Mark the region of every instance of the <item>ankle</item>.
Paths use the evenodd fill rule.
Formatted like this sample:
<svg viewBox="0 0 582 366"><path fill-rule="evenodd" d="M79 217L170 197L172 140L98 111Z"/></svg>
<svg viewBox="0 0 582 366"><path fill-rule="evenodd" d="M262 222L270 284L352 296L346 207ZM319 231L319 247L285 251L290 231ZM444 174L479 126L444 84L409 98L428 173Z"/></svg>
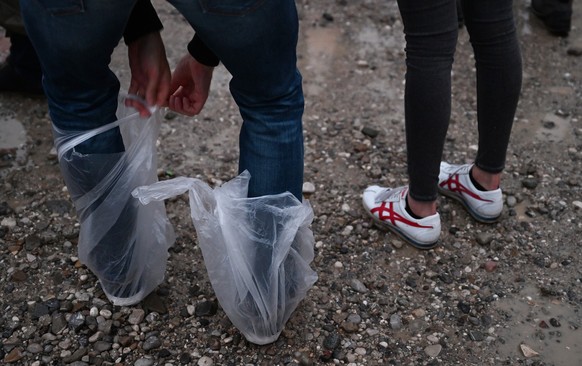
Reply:
<svg viewBox="0 0 582 366"><path fill-rule="evenodd" d="M475 165L471 170L469 174L470 177L477 189L487 191L495 190L500 187L500 183L501 173L491 173L484 171Z"/></svg>
<svg viewBox="0 0 582 366"><path fill-rule="evenodd" d="M418 201L407 195L406 200L406 209L409 214L414 218L419 219L434 215L437 211L437 206L436 201Z"/></svg>

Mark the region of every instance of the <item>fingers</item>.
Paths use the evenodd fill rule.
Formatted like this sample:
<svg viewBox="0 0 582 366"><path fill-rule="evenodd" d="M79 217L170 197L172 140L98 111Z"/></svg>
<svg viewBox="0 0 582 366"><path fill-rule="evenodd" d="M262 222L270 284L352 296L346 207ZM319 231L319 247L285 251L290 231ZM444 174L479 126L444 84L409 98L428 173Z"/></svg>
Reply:
<svg viewBox="0 0 582 366"><path fill-rule="evenodd" d="M148 105L153 106L165 106L168 100L170 88L170 82L169 71L167 75L153 75L148 81L146 85L146 89L145 98Z"/></svg>
<svg viewBox="0 0 582 366"><path fill-rule="evenodd" d="M151 116L151 113L148 107L141 102L138 101L134 99L127 98L124 103L126 107L131 107L137 110L139 113L141 117L147 117Z"/></svg>
<svg viewBox="0 0 582 366"><path fill-rule="evenodd" d="M185 115L192 116L199 114L201 109L197 107L195 103L191 102L189 98L181 96L174 95L169 98L169 108L174 111Z"/></svg>

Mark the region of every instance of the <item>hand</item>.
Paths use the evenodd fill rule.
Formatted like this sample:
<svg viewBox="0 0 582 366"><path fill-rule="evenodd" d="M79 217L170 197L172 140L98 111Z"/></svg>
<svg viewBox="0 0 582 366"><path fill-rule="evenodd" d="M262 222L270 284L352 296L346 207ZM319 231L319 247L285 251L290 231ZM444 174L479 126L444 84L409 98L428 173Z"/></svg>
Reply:
<svg viewBox="0 0 582 366"><path fill-rule="evenodd" d="M203 107L208 97L214 67L204 65L195 60L193 57L187 54L180 60L173 73L170 88L169 108L179 113L191 116L199 114Z"/></svg>
<svg viewBox="0 0 582 366"><path fill-rule="evenodd" d="M129 64L131 71L131 80L128 92L144 98L148 106L166 106L168 100L171 74L168 62L166 57L165 48L161 36L159 32L153 32L139 38L128 45L128 50ZM126 105L134 107L139 111L141 116L147 117L151 114L148 108L141 103L128 99Z"/></svg>

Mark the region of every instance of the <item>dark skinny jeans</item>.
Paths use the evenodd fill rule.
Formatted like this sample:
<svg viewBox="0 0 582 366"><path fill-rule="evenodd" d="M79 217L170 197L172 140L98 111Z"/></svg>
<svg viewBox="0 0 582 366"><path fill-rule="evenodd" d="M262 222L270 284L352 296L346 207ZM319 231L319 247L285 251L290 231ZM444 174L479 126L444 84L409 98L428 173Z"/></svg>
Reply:
<svg viewBox="0 0 582 366"><path fill-rule="evenodd" d="M419 201L434 201L438 195L437 189L439 168L451 112L451 73L459 29L456 5L456 0L397 0L403 21L406 43L406 57L405 116L410 196ZM485 171L496 174L503 170L512 126L521 88L522 64L513 12L513 0L462 0L462 7L465 23L476 60L477 108L479 141L475 164Z"/></svg>

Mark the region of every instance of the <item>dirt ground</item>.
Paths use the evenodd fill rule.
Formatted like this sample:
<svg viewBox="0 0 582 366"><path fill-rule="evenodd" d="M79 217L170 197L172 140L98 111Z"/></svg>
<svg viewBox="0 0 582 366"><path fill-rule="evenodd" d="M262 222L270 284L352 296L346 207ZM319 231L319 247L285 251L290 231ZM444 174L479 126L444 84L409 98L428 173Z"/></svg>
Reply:
<svg viewBox="0 0 582 366"><path fill-rule="evenodd" d="M104 297L94 276L77 261L76 243L79 227L53 151L46 99L10 94L0 94L0 361L20 365L312 365L328 363L354 365L582 365L582 61L582 2L575 2L572 32L568 38L553 37L529 12L529 0L514 2L524 63L523 87L502 182L505 202L503 220L490 226L474 222L458 203L442 197L439 202L443 228L439 247L429 251L419 251L372 225L361 206L361 193L369 184L406 185L403 101L404 83L404 38L396 1L297 0L300 15L299 66L305 80L305 182L313 184L315 191L307 196L314 210L315 259L312 265L320 278L290 319L280 338L271 345L257 346L245 341L220 308L215 314L201 316L195 310L216 299L206 273L185 195L165 203L178 238L170 253L166 278L158 293L164 306L113 307ZM160 180L180 176L198 177L215 187L237 175L239 113L228 91L229 74L220 65L215 72L211 95L203 112L194 119L167 113L158 143ZM453 106L444 159L456 163L471 162L477 149L474 59L464 27L460 32L453 77ZM153 1L164 24L163 36L171 66L182 56L192 31L178 13L162 0ZM124 44L119 45L111 64L126 89L129 75ZM8 40L0 37L0 58L7 57Z"/></svg>

